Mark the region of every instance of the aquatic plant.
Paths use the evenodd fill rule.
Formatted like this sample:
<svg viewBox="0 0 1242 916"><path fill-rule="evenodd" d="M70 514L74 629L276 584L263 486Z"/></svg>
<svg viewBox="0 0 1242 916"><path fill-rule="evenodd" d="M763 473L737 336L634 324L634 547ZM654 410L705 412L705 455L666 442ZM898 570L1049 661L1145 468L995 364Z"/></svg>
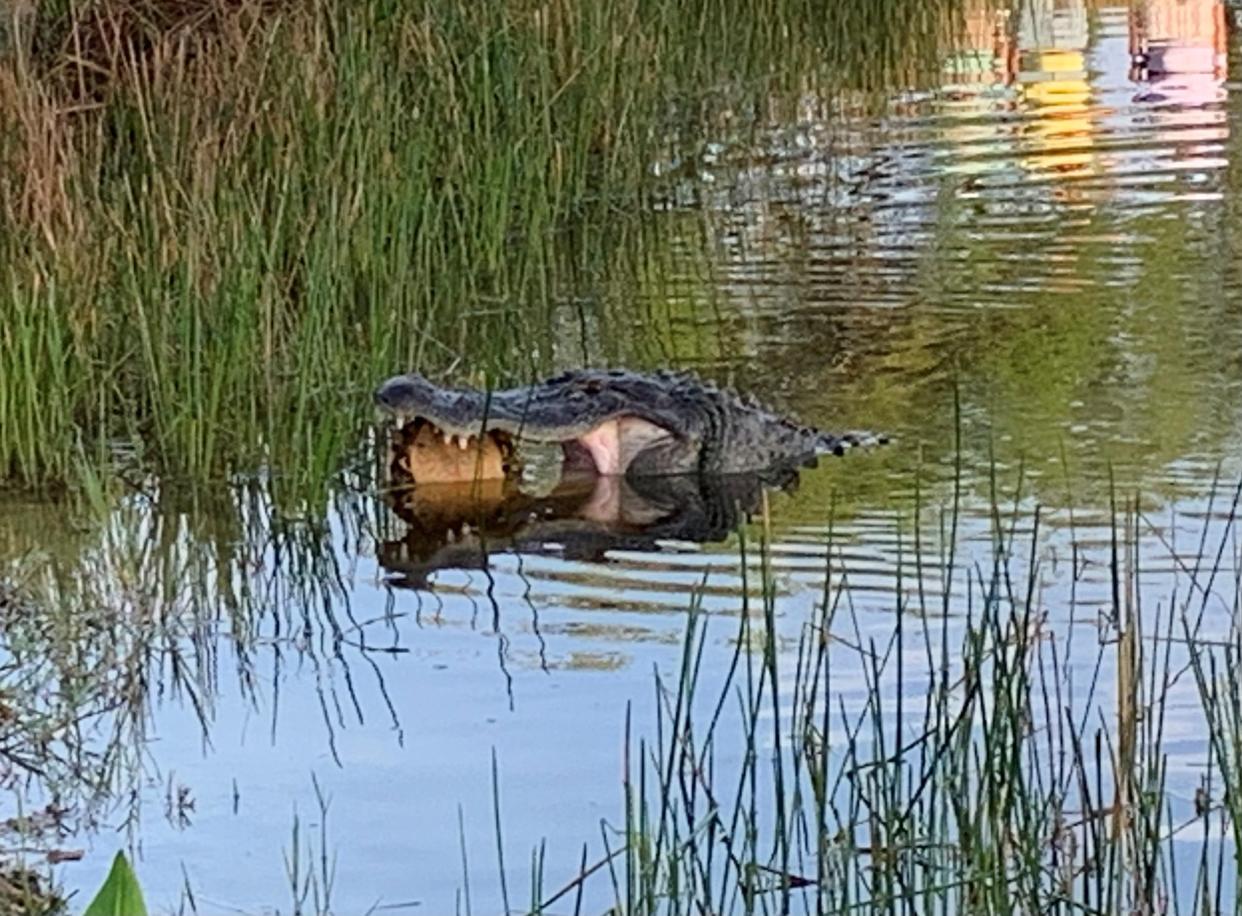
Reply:
<svg viewBox="0 0 1242 916"><path fill-rule="evenodd" d="M676 664L658 674L655 721L628 719L621 739L627 763L617 812L579 862L567 863L534 849L525 887L512 868L522 858L503 836L504 756L493 767L495 846L505 882L469 892L479 908L493 890L533 912L583 912L676 913L701 900L716 913L928 909L945 912L1088 907L1102 911L1219 912L1234 900L1231 865L1239 823L1232 788L1239 779L1241 704L1231 674L1240 655L1237 512L1242 489L1217 485L1195 512L1193 539L1169 540L1183 525L1152 517L1138 498L1114 491L1111 514L1048 510L1027 501L1022 471L1008 488L993 469L986 541L962 542L961 479L929 500L917 483L895 519L895 574L886 609L857 580L861 570L848 540L824 531L822 588L814 616L798 623L793 641L778 592L773 514L766 512L739 532L737 614L703 613L697 591L688 602L684 645ZM81 804L99 810L138 797L144 727L155 693L178 694L209 732L224 654L233 656L243 697L253 688L260 653L270 653L275 677L287 664L311 665L317 690L336 690L334 670L359 634L348 610L347 568L323 530L284 519L265 491L250 483L228 494L223 514L172 487L129 501L97 544L70 563L42 559L7 595L6 650L14 655L0 684L24 714L5 725L9 751L36 750L41 715L49 728L89 714L99 725L57 738L54 758L30 757L63 796L79 780ZM310 838L297 819L286 864L293 898L317 910L350 879L349 838L339 838L340 866L328 851L325 796L317 789L320 834ZM374 501L345 493L338 508L347 543L369 538ZM357 698L343 692L324 701L348 709ZM52 694L65 703L43 709L31 698ZM724 667L703 662L730 644ZM366 674L366 654L346 682ZM478 848L462 870L479 869Z"/></svg>
<svg viewBox="0 0 1242 916"><path fill-rule="evenodd" d="M896 590L890 636L877 642L856 610L847 561L836 544L826 544L823 600L817 617L805 623L794 653L779 651L766 545L759 541L762 602L743 608L734 625L690 610L680 666L657 678L657 716L653 738L626 716L623 816L617 824L602 823L597 856L584 855L567 881L537 849L531 857L531 913L600 911L630 914L816 912L1044 912L1053 911L1218 913L1242 904L1235 869L1241 820L1234 800L1242 742L1237 682L1230 675L1242 644L1236 619L1225 636L1212 635L1220 609L1236 614L1239 559L1234 533L1240 489L1216 495L1192 559L1182 569L1187 586L1157 597L1144 587L1149 541L1167 546L1162 529L1128 500L1118 500L1107 549L1109 600L1092 616L1044 605L1047 557L1040 554L1041 513L996 509L993 549L973 561L958 550L954 509L939 518L944 566L928 570L915 561ZM1193 771L1171 765L1168 732L1188 716L1205 716L1211 732ZM701 665L706 647L723 627L737 626L732 665L711 684ZM847 694L836 681L863 682Z"/></svg>
<svg viewBox="0 0 1242 916"><path fill-rule="evenodd" d="M139 883L124 853L118 850L108 875L95 896L84 912L83 916L146 916L147 911Z"/></svg>

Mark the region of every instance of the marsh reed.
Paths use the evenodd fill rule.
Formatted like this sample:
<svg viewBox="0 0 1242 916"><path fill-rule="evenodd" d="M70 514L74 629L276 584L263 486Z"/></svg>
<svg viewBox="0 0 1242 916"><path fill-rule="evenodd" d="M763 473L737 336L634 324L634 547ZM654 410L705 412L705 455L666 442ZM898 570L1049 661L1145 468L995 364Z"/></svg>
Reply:
<svg viewBox="0 0 1242 916"><path fill-rule="evenodd" d="M127 466L204 479L268 469L296 493L321 484L342 466L369 416L369 391L378 379L404 367L444 370L477 383L528 379L557 361L551 316L611 263L608 249L645 221L656 151L700 145L723 109L755 112L818 85L861 93L913 78L952 23L957 0L805 3L668 4L646 0L454 3L311 0L90 0L36 4L0 59L0 281L0 483L79 485L82 475Z"/></svg>
<svg viewBox="0 0 1242 916"><path fill-rule="evenodd" d="M1236 676L1242 633L1236 622L1239 556L1236 529L1239 490L1214 494L1198 543L1175 550L1162 523L1143 513L1136 499L1117 498L1103 559L1113 600L1096 617L1049 601L1053 593L1039 510L995 508L994 544L983 556L967 556L954 541L955 509L941 519L943 568L925 569L914 552L905 586L897 585L890 638L868 640L843 552L830 540L826 546L823 600L791 650L779 651L764 539L757 544L763 598L731 620L701 614L692 602L679 666L658 675L655 723L624 722L625 771L618 810L574 869L553 869L540 849L532 856L531 913L601 912L632 914L1121 912L1138 914L1235 912L1242 903L1236 877L1240 820L1236 801L1242 716ZM1143 565L1165 548L1179 570L1156 595ZM726 671L702 662L724 638L735 647ZM1168 735L1201 734L1192 752ZM924 582L943 585L943 601L927 599Z"/></svg>
<svg viewBox="0 0 1242 916"><path fill-rule="evenodd" d="M739 531L738 613L709 613L689 594L682 651L657 675L654 721L640 721L616 703L624 768L613 815L572 863L536 848L527 859L503 837L504 757L497 754L492 773L495 837L462 853L468 898L483 913L497 889L512 912L661 914L797 912L1109 912L1206 914L1236 910L1242 708L1235 672L1242 650L1237 522L1242 487L1219 485L1192 515L1194 537L1171 535L1187 525L1157 517L1133 494L1114 493L1111 513L1043 508L993 483L991 507L971 507L971 525L986 518L991 540L962 543L956 485L902 515L895 578L886 599L856 588L849 543L825 532L823 579L813 616L791 622L775 583L772 526L765 516ZM79 559L17 563L0 576L0 606L5 612L3 687L14 711L0 731L10 766L28 765L89 811L131 799L153 695L181 695L208 733L231 658L244 696L268 665L311 665L340 708L357 708L346 659L383 681L365 652L345 653L359 633L349 602L350 554L375 523L373 501L346 490L338 507L346 556L328 529L284 518L271 494L249 481L224 494L163 489L148 502L134 499ZM325 888L349 886L349 867L345 865L314 878ZM506 880L499 887L477 878L492 852ZM319 837L315 849L332 842L348 861L349 839Z"/></svg>

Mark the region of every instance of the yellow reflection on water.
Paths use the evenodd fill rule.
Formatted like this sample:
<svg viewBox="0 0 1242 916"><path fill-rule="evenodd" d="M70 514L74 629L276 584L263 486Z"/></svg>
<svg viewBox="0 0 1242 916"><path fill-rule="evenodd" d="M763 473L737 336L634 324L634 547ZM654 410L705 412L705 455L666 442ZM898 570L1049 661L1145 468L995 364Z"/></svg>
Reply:
<svg viewBox="0 0 1242 916"><path fill-rule="evenodd" d="M1086 56L1090 40L1086 7L1083 0L1064 2L1039 1L1024 5L1018 20L1019 73L1018 80L1031 119L1025 133L1029 154L1024 163L1035 171L1053 171L1065 174L1082 174L1093 170L1095 163L1094 140L1096 111L1093 103Z"/></svg>

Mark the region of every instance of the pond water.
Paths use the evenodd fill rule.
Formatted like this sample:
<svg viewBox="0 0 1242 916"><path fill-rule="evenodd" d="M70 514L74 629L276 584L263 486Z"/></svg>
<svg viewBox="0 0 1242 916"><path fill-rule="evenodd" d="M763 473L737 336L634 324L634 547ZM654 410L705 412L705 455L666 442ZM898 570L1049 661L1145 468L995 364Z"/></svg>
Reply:
<svg viewBox="0 0 1242 916"><path fill-rule="evenodd" d="M1239 561L1230 521L1242 438L1242 121L1235 10L1215 0L1159 0L1133 5L1034 0L1015 12L970 7L937 85L901 88L880 99L805 94L747 111L720 105L697 140L656 163L661 202L643 218L641 269L625 283L584 277L558 304L555 363L691 367L825 428L871 428L894 436L890 446L805 468L794 486L627 486L543 497L463 519L431 498L395 513L365 474L349 477L318 526L274 522L260 480L209 497L164 483L126 500L103 531L57 530L44 506L11 502L1 525L9 556L42 549L80 571L56 586L66 600L105 600L166 628L147 653L140 712L87 734L125 790L92 814L99 822L60 843L87 853L57 874L84 893L103 878L115 849L132 841L150 905L208 912L292 912L288 856L326 844L336 871L331 896L336 912L455 912L469 896L476 912L501 910L493 784L498 785L507 881L515 908L528 904L532 852L543 841L549 891L603 854L600 823L623 824L622 765L627 709L637 735L654 727L653 671L675 672L691 604L709 617L704 677L717 679L729 665L744 595L757 602L759 556L741 557L735 505L750 511L749 542L767 539L779 650L787 660L823 600L826 563L850 594L849 640L885 645L900 613L961 633L967 609L944 585L945 522L957 504L958 569L989 557L999 527L1016 526L1018 555L1039 557L1040 605L1068 663L1089 672L1116 598L1108 568L1116 515L1136 499L1145 608L1169 608L1198 567L1216 567L1202 631L1227 637L1236 608ZM1189 677L1169 697L1170 792L1188 809L1201 773L1203 721ZM829 688L846 708L868 693L865 664L843 648ZM918 697L930 682L922 651L913 652L896 691ZM1105 671L1093 702L1111 708L1113 673Z"/></svg>

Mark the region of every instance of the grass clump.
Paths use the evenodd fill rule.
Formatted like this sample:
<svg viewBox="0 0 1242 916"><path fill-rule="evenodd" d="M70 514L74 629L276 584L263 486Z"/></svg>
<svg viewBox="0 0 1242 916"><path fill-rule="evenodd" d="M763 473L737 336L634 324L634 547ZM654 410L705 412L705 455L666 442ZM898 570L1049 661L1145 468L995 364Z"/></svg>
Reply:
<svg viewBox="0 0 1242 916"><path fill-rule="evenodd" d="M6 862L0 866L0 911L17 916L61 916L69 912L66 901L44 876L18 863Z"/></svg>
<svg viewBox="0 0 1242 916"><path fill-rule="evenodd" d="M1131 505L1118 504L1098 579L1084 574L1095 559L1076 558L1069 607L1049 609L1054 577L1041 546L1041 511L1020 510L1017 498L1011 516L997 508L992 550L971 560L959 551L956 518L941 519L943 567L901 563L892 625L881 639L850 585L847 552L829 543L820 613L802 626L792 652L779 634L765 546L760 545L764 600L741 613L731 662L722 676L707 674L708 620L692 606L679 668L658 677L655 739L637 739L626 715L622 823L602 826L599 854L583 857L571 880L549 880L537 853L530 913L595 912L634 914L1083 912L1216 913L1237 908L1239 707L1234 669L1240 639L1236 620L1225 637L1212 633L1221 620L1209 609L1222 599L1235 611L1236 548L1233 510L1208 515L1197 559L1181 567L1188 585L1152 601L1145 582L1164 529ZM1172 748L1171 726L1204 735L1189 774L1185 747ZM1098 615L1083 613L1076 600L1091 590L1100 599Z"/></svg>
<svg viewBox="0 0 1242 916"><path fill-rule="evenodd" d="M13 19L18 34L0 63L0 118L13 127L0 140L0 297L6 320L0 335L0 480L27 485L77 482L82 469L136 461L160 471L206 477L273 466L293 484L321 482L338 468L358 438L373 383L398 369L455 365L473 381L528 379L554 362L553 316L576 255L562 229L610 226L642 211L655 150L706 117L695 101L726 89L763 105L776 78L800 92L830 46L841 85L880 80L867 48L912 60L933 44L954 1L869 3L842 2L828 11L788 2L671 5L643 0L490 4L319 0L92 0L44 3ZM573 233L595 245L613 233Z"/></svg>
<svg viewBox="0 0 1242 916"><path fill-rule="evenodd" d="M538 56L538 23L495 7L430 8L310 3L268 7L218 4L164 26L96 4L69 20L69 46L88 32L91 56L71 67L53 55L38 75L31 64L4 73L0 102L22 126L5 150L8 178L1 189L10 321L0 344L0 471L22 482L71 477L74 461L103 461L119 439L168 470L202 475L281 456L290 472L323 477L354 435L373 380L397 368L472 350L484 370L502 358L494 342L519 337L525 317L496 305L535 278L552 228L579 198L603 139L593 134L572 150L554 136L549 103L558 91L557 115L599 121L600 112L568 111L574 94ZM582 94L578 107L610 108L611 97ZM505 257L519 243L528 257ZM580 36L594 50L602 36Z"/></svg>

